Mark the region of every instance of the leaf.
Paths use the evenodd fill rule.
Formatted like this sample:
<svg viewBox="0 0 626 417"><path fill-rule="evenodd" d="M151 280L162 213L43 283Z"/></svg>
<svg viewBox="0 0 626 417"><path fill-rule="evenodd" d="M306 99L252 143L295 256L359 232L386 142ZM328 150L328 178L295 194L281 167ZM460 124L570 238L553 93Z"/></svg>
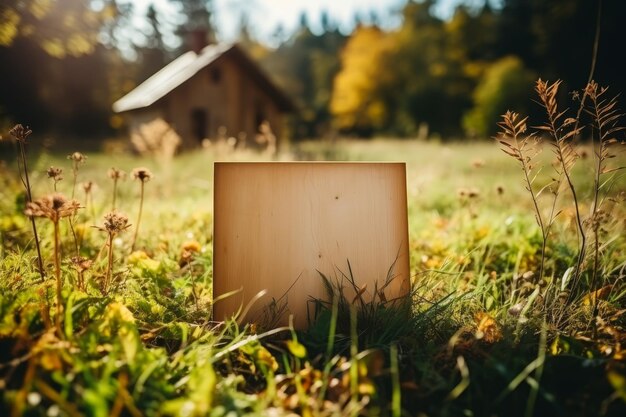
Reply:
<svg viewBox="0 0 626 417"><path fill-rule="evenodd" d="M626 376L623 375L614 370L610 370L607 374L607 378L612 386L615 390L615 392L622 400L626 401Z"/></svg>
<svg viewBox="0 0 626 417"><path fill-rule="evenodd" d="M565 272L562 278L561 291L565 291L566 288L568 283L571 276L574 271L574 267L569 267Z"/></svg>
<svg viewBox="0 0 626 417"><path fill-rule="evenodd" d="M307 352L306 347L295 340L288 340L286 343L287 347L291 354L300 359L306 358L307 354Z"/></svg>

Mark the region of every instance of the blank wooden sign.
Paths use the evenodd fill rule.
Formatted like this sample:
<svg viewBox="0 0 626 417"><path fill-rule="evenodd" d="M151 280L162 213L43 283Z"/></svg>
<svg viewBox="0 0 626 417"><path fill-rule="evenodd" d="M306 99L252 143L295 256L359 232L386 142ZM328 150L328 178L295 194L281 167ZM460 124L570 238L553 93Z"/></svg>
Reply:
<svg viewBox="0 0 626 417"><path fill-rule="evenodd" d="M385 281L390 267L395 263L393 272L396 277L386 291L387 300L407 293L409 289L409 262L405 163L241 163L214 163L214 298L241 289L236 294L217 301L214 306L214 319L221 320L232 315L245 306L263 289L267 294L256 301L245 317L245 321L259 321L272 299L287 301L288 311L280 322L287 323L289 314L293 314L296 328L304 328L307 324L307 304L311 297L328 299L318 270L330 278L341 277L340 271L348 274L348 259L357 284L362 288L367 283L365 295L370 297L376 282L381 286Z"/></svg>

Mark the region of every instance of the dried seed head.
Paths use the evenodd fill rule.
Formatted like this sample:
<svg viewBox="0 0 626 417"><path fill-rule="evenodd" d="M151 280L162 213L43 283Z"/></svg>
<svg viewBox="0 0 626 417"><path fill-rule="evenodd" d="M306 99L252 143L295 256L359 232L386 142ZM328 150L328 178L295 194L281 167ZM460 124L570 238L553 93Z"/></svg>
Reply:
<svg viewBox="0 0 626 417"><path fill-rule="evenodd" d="M77 271L81 273L86 271L87 270L92 266L93 262L93 261L87 258L82 257L78 256L79 257L72 257L70 260L73 266Z"/></svg>
<svg viewBox="0 0 626 417"><path fill-rule="evenodd" d="M134 178L139 180L143 183L144 183L150 180L153 176L150 170L146 168L142 167L141 168L137 168L133 169L132 174Z"/></svg>
<svg viewBox="0 0 626 417"><path fill-rule="evenodd" d="M49 178L53 179L55 183L62 180L63 178L62 174L63 172L62 168L59 168L51 166L46 172L48 177Z"/></svg>
<svg viewBox="0 0 626 417"><path fill-rule="evenodd" d="M502 185L498 185L496 188L496 190L498 194L498 195L502 195L504 192L504 187Z"/></svg>
<svg viewBox="0 0 626 417"><path fill-rule="evenodd" d="M475 198L479 197L480 193L478 189L476 188L472 188L468 190L468 192L467 196L470 198Z"/></svg>
<svg viewBox="0 0 626 417"><path fill-rule="evenodd" d="M86 161L87 157L83 154L79 152L75 152L67 156L67 159L72 160L76 165L84 163Z"/></svg>
<svg viewBox="0 0 626 417"><path fill-rule="evenodd" d="M125 179L126 177L126 172L120 169L118 169L113 167L109 169L107 173L108 177L114 180Z"/></svg>
<svg viewBox="0 0 626 417"><path fill-rule="evenodd" d="M110 234L114 235L123 231L129 228L131 224L128 224L128 217L122 214L114 212L110 212L104 216L104 227L99 229L107 232Z"/></svg>
<svg viewBox="0 0 626 417"><path fill-rule="evenodd" d="M69 200L61 194L51 194L53 195L48 195L32 202L28 202L25 210L25 214L32 217L45 217L56 223L62 218L74 215L80 207L80 203L75 200Z"/></svg>
<svg viewBox="0 0 626 417"><path fill-rule="evenodd" d="M585 94L591 98L593 100L597 99L598 95L598 84L594 81L590 81L585 88Z"/></svg>
<svg viewBox="0 0 626 417"><path fill-rule="evenodd" d="M85 193L88 194L92 192L96 187L96 184L92 181L82 182L82 187Z"/></svg>
<svg viewBox="0 0 626 417"><path fill-rule="evenodd" d="M31 129L20 124L16 124L9 132L16 140L24 142L27 138L32 132L32 130Z"/></svg>

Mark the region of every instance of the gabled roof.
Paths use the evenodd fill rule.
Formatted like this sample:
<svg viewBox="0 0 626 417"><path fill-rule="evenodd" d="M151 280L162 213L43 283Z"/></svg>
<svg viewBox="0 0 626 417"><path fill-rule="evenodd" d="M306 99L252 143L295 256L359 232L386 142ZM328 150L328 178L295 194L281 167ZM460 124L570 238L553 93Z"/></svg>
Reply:
<svg viewBox="0 0 626 417"><path fill-rule="evenodd" d="M117 113L144 108L152 105L189 79L204 68L226 54L232 54L236 60L246 68L254 79L276 99L280 109L288 111L294 108L288 97L278 89L252 60L235 44L222 43L208 45L198 54L192 51L188 51L167 65L113 104L113 111Z"/></svg>

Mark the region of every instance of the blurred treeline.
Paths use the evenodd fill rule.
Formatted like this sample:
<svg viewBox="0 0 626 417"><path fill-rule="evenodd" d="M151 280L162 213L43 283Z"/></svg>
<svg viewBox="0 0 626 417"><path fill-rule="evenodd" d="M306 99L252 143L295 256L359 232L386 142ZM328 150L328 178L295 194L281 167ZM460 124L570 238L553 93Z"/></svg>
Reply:
<svg viewBox="0 0 626 417"><path fill-rule="evenodd" d="M458 6L449 21L432 14L436 0L409 1L399 9L402 24L392 29L383 29L375 16L359 19L352 34L341 33L329 14L321 16L321 30L312 31L304 15L298 29L289 34L277 34L278 46L270 47L253 38L244 18L240 25L239 40L298 105L298 112L292 117L292 136L298 138L340 134L366 136L377 134L412 137L485 137L493 133L499 114L510 108L532 115L539 107L532 103L532 88L535 78L564 79L563 93L576 100L575 90L583 88L591 70L596 28L600 29L594 77L601 85L609 85L615 94L626 90L623 24L626 20L626 2L619 0L500 0L495 7L487 1L469 1ZM44 131L73 135L109 135L123 126L121 118L111 113L111 103L187 49L184 36L194 29L205 28L213 38L215 33L210 0L169 0L178 5L180 15L170 36L180 37L179 48L164 43L164 17L152 6L144 17L148 24L139 43L126 34L136 18L131 3L118 4L115 0L2 0L0 12L0 122L7 124L19 120Z"/></svg>

